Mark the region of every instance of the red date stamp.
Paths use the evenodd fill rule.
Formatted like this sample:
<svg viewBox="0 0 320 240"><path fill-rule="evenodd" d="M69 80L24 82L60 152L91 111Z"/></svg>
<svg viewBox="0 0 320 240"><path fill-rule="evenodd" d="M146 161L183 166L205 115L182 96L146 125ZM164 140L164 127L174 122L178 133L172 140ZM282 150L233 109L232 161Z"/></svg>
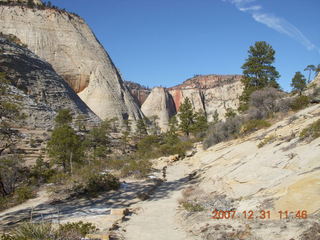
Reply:
<svg viewBox="0 0 320 240"><path fill-rule="evenodd" d="M230 211L214 210L213 209L211 218L214 219L237 219L242 218L250 220L257 219L265 220L268 219L272 219L276 218L283 219L293 218L300 219L306 219L308 218L308 214L306 210L298 210L293 212L287 210L283 211L281 210L276 213L271 213L271 211L265 210L255 211L251 211L253 210L239 212L237 211ZM273 214L273 216L270 215Z"/></svg>

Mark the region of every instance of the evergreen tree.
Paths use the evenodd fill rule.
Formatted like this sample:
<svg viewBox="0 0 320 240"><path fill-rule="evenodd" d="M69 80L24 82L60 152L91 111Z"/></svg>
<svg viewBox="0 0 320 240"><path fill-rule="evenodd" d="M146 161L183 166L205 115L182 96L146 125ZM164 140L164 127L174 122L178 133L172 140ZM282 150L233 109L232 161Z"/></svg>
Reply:
<svg viewBox="0 0 320 240"><path fill-rule="evenodd" d="M33 0L28 0L27 5L29 8L33 8L34 6L34 4Z"/></svg>
<svg viewBox="0 0 320 240"><path fill-rule="evenodd" d="M244 85L244 90L240 98L240 106L239 110L245 110L248 108L248 104L250 97L251 93L262 88L267 87L279 88L277 80L280 76L276 68L272 65L275 60L275 51L270 45L263 41L257 41L254 46L250 46L248 53L249 55L242 67L244 76L241 81Z"/></svg>
<svg viewBox="0 0 320 240"><path fill-rule="evenodd" d="M137 122L136 129L136 133L138 138L140 139L147 135L147 128L144 120L143 119L139 119Z"/></svg>
<svg viewBox="0 0 320 240"><path fill-rule="evenodd" d="M72 123L72 117L70 109L63 109L59 110L58 114L55 119L56 124L59 125L63 125Z"/></svg>
<svg viewBox="0 0 320 240"><path fill-rule="evenodd" d="M296 72L295 75L292 80L291 85L293 88L293 90L299 92L299 95L302 95L302 91L306 88L306 81L305 77L300 73L302 72Z"/></svg>
<svg viewBox="0 0 320 240"><path fill-rule="evenodd" d="M151 116L149 119L149 131L151 135L159 135L161 131L160 127L158 126L158 122L156 121L160 118L157 116Z"/></svg>
<svg viewBox="0 0 320 240"><path fill-rule="evenodd" d="M47 149L49 156L52 160L52 162L63 167L64 172L72 172L73 162L81 162L83 155L83 149L82 142L80 138L69 124L72 122L72 116L70 119L70 111L66 110L60 110L55 120L56 121L56 125L52 133L51 138L48 142Z"/></svg>
<svg viewBox="0 0 320 240"><path fill-rule="evenodd" d="M227 108L227 110L225 114L225 117L226 119L235 117L236 116L236 112L231 108Z"/></svg>
<svg viewBox="0 0 320 240"><path fill-rule="evenodd" d="M179 126L181 131L187 135L188 137L191 132L193 127L194 121L194 115L193 108L191 102L187 96L184 101L180 106L178 116L179 116L180 124Z"/></svg>
<svg viewBox="0 0 320 240"><path fill-rule="evenodd" d="M106 157L106 155L109 151L108 145L110 142L108 135L109 135L111 127L111 125L110 121L106 120L105 120L97 127L95 127L91 129L86 137L86 139L85 143L87 148L88 148L89 152L92 152L93 157L94 161L97 157L99 158Z"/></svg>
<svg viewBox="0 0 320 240"><path fill-rule="evenodd" d="M200 110L200 111L195 113L194 116L193 132L196 134L197 133L204 133L208 128L208 123L206 113L205 115L204 111Z"/></svg>
<svg viewBox="0 0 320 240"><path fill-rule="evenodd" d="M218 121L219 123L219 115L216 109L213 115L213 124L217 123Z"/></svg>
<svg viewBox="0 0 320 240"><path fill-rule="evenodd" d="M315 68L314 72L315 70L315 76L317 76L319 74L320 70L320 64L318 64Z"/></svg>
<svg viewBox="0 0 320 240"><path fill-rule="evenodd" d="M178 129L179 124L176 116L174 116L170 118L169 123L169 128L168 132L172 135L177 135Z"/></svg>
<svg viewBox="0 0 320 240"><path fill-rule="evenodd" d="M309 71L308 84L311 80L311 75L312 71L315 71L316 69L317 68L313 65L309 65L303 70L305 71Z"/></svg>

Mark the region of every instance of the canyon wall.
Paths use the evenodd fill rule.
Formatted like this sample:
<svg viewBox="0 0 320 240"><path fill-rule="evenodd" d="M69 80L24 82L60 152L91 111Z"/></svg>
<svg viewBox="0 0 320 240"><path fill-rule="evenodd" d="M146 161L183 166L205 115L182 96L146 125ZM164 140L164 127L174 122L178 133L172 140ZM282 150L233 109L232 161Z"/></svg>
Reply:
<svg viewBox="0 0 320 240"><path fill-rule="evenodd" d="M142 106L141 109L145 116L149 118L157 117L156 121L161 130L165 131L169 129L168 128L170 118L176 114L175 106L172 97L164 88L160 87L155 87L152 91Z"/></svg>
<svg viewBox="0 0 320 240"><path fill-rule="evenodd" d="M9 40L3 36L0 36L0 72L4 72L9 83L10 95L6 96L6 101L15 102L19 104L22 112L25 114L24 124L24 128L29 129L52 129L54 125L54 119L58 111L66 108L70 109L75 116L82 115L87 123L97 124L100 120L88 107L69 86L54 70L50 64L44 61L29 50ZM14 98L9 96L17 96Z"/></svg>
<svg viewBox="0 0 320 240"><path fill-rule="evenodd" d="M90 108L102 119L111 118L127 119L136 120L142 118L142 114L126 86L124 84L116 68L108 54L96 38L94 34L82 18L62 10L50 8L39 9L37 8L29 8L23 5L0 5L0 32L17 36L29 49L52 65L54 69L71 87ZM19 1L15 0L14 2L19 3Z"/></svg>
<svg viewBox="0 0 320 240"><path fill-rule="evenodd" d="M219 119L225 119L225 114L228 108L234 109L236 110L239 106L239 96L242 94L243 88L241 81L242 75L199 75L185 81L181 84L167 89L161 88L154 88L143 104L141 109L146 116L157 115L162 129L166 129L169 120L168 118L172 116L178 111L180 106L188 96L192 104L195 111L203 111L207 116L209 121L212 121L215 110L219 115ZM164 101L164 99L170 99L170 104Z"/></svg>

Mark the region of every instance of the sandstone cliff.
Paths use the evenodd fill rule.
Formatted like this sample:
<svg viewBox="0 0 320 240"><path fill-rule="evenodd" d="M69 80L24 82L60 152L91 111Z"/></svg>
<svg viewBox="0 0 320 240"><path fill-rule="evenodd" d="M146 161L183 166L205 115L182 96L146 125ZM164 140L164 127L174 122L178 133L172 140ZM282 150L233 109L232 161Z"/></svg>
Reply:
<svg viewBox="0 0 320 240"><path fill-rule="evenodd" d="M131 94L134 98L136 102L137 102L139 106L143 106L142 105L145 101L151 92L151 89L148 88L137 83L129 81L125 81L125 84L128 88Z"/></svg>
<svg viewBox="0 0 320 240"><path fill-rule="evenodd" d="M57 73L63 77L73 89L77 92L80 97L97 115L103 119L116 117L121 119L125 119L129 118L133 120L141 118L142 114L127 88L124 84L116 68L108 55L84 20L77 16L58 9L46 8L44 9L28 8L24 6L12 6L0 5L0 32L8 34L14 34L36 54L51 64Z"/></svg>
<svg viewBox="0 0 320 240"><path fill-rule="evenodd" d="M1 3L5 4L3 3L10 4L27 4L31 2L32 4L39 5L43 5L42 1L40 0L30 0L32 1L26 0L0 0L0 5Z"/></svg>
<svg viewBox="0 0 320 240"><path fill-rule="evenodd" d="M24 128L34 128L43 129L52 128L54 124L54 119L58 110L64 108L71 109L75 115L83 114L88 121L94 123L100 120L87 106L68 85L53 69L51 65L41 59L29 50L14 43L0 36L0 72L5 72L7 77L11 84L11 90L14 94L19 96L19 100L14 100L21 104L21 109L26 115L25 124Z"/></svg>
<svg viewBox="0 0 320 240"><path fill-rule="evenodd" d="M187 96L190 99L195 111L203 111L207 116L209 121L213 121L213 114L217 111L220 119L225 119L225 114L228 108L237 109L239 105L239 96L241 95L243 88L241 81L242 75L200 75L187 80L181 84L167 89L161 88L154 88L143 104L142 109L143 113L148 117L156 115L158 118L159 123L162 127L162 130L165 130L168 123L169 117L173 116L178 111L180 106L184 101ZM133 91L131 85L128 87Z"/></svg>
<svg viewBox="0 0 320 240"><path fill-rule="evenodd" d="M167 89L172 96L177 110L186 97L190 99L196 111L203 110L207 115L210 122L216 109L218 113L221 120L225 118L224 117L227 108L237 109L239 105L239 101L238 99L242 92L243 88L241 81L242 75L200 75L187 80L180 85Z"/></svg>
<svg viewBox="0 0 320 240"><path fill-rule="evenodd" d="M168 130L168 126L170 118L176 114L175 106L172 97L164 88L160 87L155 87L152 91L142 106L141 109L145 116L149 118L156 116L158 118L156 122L157 122L159 127L164 131Z"/></svg>

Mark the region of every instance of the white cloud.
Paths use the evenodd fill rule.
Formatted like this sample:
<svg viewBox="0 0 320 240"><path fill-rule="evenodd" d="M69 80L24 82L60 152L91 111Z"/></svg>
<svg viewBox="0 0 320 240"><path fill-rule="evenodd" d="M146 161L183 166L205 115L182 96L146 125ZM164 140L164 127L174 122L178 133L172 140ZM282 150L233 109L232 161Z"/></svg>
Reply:
<svg viewBox="0 0 320 240"><path fill-rule="evenodd" d="M255 6L245 7L239 7L239 10L244 12L249 11L257 11L262 9L262 6L258 5L253 5Z"/></svg>
<svg viewBox="0 0 320 240"><path fill-rule="evenodd" d="M285 19L263 12L263 9L261 5L254 5L250 4L257 1L256 0L223 0L231 3L235 5L240 11L245 12L249 12L254 20L278 32L286 35L298 41L303 45L309 50L317 50L320 54L320 48L315 45L296 27Z"/></svg>
<svg viewBox="0 0 320 240"><path fill-rule="evenodd" d="M269 14L259 13L255 13L251 16L258 22L264 24L270 28L287 35L297 40L302 44L309 50L316 50L317 48L314 44L310 42L310 40L305 37L299 29L285 20Z"/></svg>

